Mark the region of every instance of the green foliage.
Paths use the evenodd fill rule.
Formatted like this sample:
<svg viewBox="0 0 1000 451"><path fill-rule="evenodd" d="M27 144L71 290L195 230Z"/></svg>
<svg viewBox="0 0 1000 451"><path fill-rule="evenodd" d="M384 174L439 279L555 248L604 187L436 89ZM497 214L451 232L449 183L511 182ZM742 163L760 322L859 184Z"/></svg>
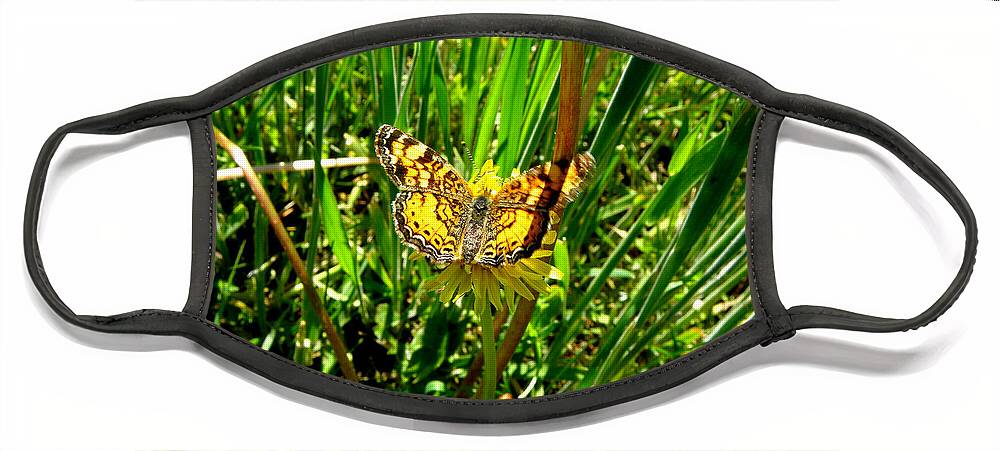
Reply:
<svg viewBox="0 0 1000 451"><path fill-rule="evenodd" d="M320 159L373 155L371 135L383 122L396 125L442 153L466 176L472 172L460 143L468 145L476 166L492 158L504 173L530 168L551 158L557 115L561 42L541 39L477 38L423 42L373 50L309 69L258 91L213 114L214 125L247 151L254 165L312 159L314 170L279 172L261 176L306 264L330 316L343 335L363 383L399 391L454 396L485 342L494 353L506 335L503 327L496 342L479 338L477 315L467 303L445 304L423 286L438 271L421 258L413 259L395 234L390 202L397 191L378 165L322 170ZM750 317L743 210L745 161L755 110L747 101L696 77L615 51L602 61L596 48L588 48L586 84L597 86L583 113L580 151L590 150L598 161L591 183L565 212L550 262L564 274L538 302L508 365L498 368L495 395L534 396L587 387L630 376L668 362L721 335ZM298 282L245 181L239 179L219 183L214 322L258 345L314 369L337 374L336 360ZM219 167L233 167L225 152L219 152ZM510 312L488 311L487 316L508 317Z"/></svg>

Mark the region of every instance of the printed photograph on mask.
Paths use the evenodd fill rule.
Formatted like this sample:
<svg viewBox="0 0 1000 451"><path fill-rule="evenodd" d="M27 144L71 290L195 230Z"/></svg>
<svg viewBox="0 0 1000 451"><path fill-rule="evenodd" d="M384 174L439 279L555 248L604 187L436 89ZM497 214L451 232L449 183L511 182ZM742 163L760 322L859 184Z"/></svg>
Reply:
<svg viewBox="0 0 1000 451"><path fill-rule="evenodd" d="M424 41L358 53L298 72L264 87L212 114L217 154L215 274L209 320L266 351L315 370L391 391L476 399L514 399L569 392L635 376L688 354L752 318L744 213L747 153L758 108L726 89L672 67L597 46L548 39L489 37Z"/></svg>

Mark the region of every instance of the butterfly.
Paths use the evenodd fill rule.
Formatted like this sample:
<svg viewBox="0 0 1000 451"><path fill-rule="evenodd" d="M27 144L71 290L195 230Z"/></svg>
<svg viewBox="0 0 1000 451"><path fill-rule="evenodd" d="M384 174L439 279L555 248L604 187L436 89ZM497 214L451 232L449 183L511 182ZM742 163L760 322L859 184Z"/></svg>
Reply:
<svg viewBox="0 0 1000 451"><path fill-rule="evenodd" d="M374 138L374 146L378 159L389 178L400 189L393 202L393 214L396 231L403 242L426 256L434 263L466 262L495 267L513 264L537 250L551 224L550 214L561 215L566 205L575 199L588 180L595 163L590 153L578 153L568 166L561 190L556 190L549 175L551 163L536 166L520 175L505 181L494 191L470 183L436 151L395 127L385 124L378 129Z"/></svg>

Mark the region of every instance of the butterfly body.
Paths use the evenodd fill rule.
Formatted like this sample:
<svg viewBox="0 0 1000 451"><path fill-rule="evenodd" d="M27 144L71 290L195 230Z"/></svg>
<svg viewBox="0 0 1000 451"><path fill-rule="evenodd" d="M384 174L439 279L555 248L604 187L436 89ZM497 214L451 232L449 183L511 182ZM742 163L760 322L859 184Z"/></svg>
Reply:
<svg viewBox="0 0 1000 451"><path fill-rule="evenodd" d="M529 255L541 246L541 240L550 227L550 213L561 214L566 204L575 198L594 165L593 157L588 153L578 154L570 164L561 187L556 187L548 177L549 164L537 166L515 178L506 181L494 190L468 182L437 152L391 125L382 125L376 133L374 143L377 156L390 179L400 190L393 202L393 213L396 230L403 242L426 255L434 263L464 262L492 266L512 264Z"/></svg>
<svg viewBox="0 0 1000 451"><path fill-rule="evenodd" d="M461 242L461 256L464 261L474 261L480 251L485 233L485 227L487 223L489 211L489 199L485 196L477 196L473 201L470 208L466 210L466 215L464 231Z"/></svg>

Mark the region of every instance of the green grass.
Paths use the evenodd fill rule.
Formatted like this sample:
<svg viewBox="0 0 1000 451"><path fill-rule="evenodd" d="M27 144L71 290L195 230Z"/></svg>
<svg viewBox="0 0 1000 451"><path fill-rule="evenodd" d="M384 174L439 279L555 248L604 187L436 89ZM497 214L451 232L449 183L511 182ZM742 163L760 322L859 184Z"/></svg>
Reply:
<svg viewBox="0 0 1000 451"><path fill-rule="evenodd" d="M598 163L591 183L565 211L551 263L565 275L530 308L531 317L507 365L496 368L499 378L492 396L535 396L582 388L630 376L668 362L725 333L753 315L748 293L743 204L747 146L756 110L743 99L698 78L624 54L588 47L584 88L580 149L591 151ZM374 50L307 70L258 91L213 114L214 125L244 149L255 164L309 160L353 156L374 156L370 136L381 123L391 123L438 150L467 177L474 166L465 158L462 143L468 145L476 167L492 158L505 174L550 160L558 116L561 42L538 39L477 38L424 42ZM438 271L401 244L394 231L389 203L397 191L379 165L261 175L269 194L305 262L329 314L343 335L363 383L400 391L454 396L484 344L495 353L511 323L508 319L495 343L479 337L479 316L468 303L444 304L423 286ZM244 180L219 183L214 321L255 344L320 371L338 374L337 362L295 275ZM219 153L219 167L233 167L225 152ZM494 309L483 315L503 317Z"/></svg>

